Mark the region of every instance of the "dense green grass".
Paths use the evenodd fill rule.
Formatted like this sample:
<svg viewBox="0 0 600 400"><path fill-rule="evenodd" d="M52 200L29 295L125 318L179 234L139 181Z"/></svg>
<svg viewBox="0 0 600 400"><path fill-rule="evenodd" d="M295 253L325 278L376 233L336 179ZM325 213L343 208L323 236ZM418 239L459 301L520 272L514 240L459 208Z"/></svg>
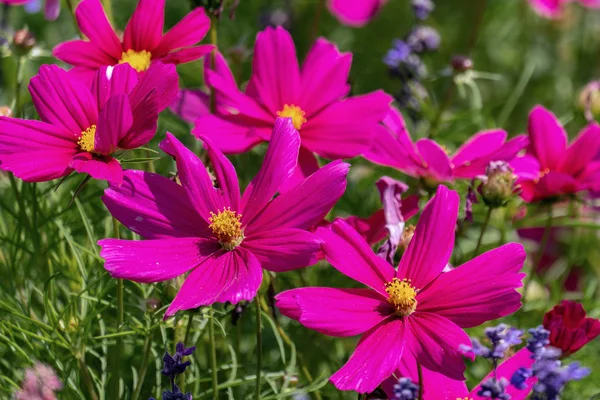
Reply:
<svg viewBox="0 0 600 400"><path fill-rule="evenodd" d="M211 314L207 308L162 321L163 313L173 297L179 282L143 285L125 281L125 323L117 327L117 284L103 268L96 240L114 235L111 219L100 200L105 183L90 181L73 202L73 193L83 178L75 175L57 188L58 182L26 184L4 172L0 176L0 399L8 398L19 387L25 369L38 359L53 366L65 384L60 399L90 399L92 390L102 399L112 399L107 388L117 379L124 397L129 399L138 384L140 371L147 370L140 397L158 396L167 383L160 373L162 353L187 336L187 345L198 345L184 388L198 399L211 398L209 329ZM534 104L544 104L562 119L573 137L585 123L578 101L580 88L598 75L600 64L600 13L574 7L564 21L550 22L535 16L524 0L488 1L479 32L474 29L481 0L439 0L430 23L440 30L443 42L439 51L425 58L432 78L425 82L431 96L425 107L425 122L409 128L414 137L425 135L453 78L444 72L453 54L471 54L476 71L488 73L487 78L474 81L482 100L481 107L473 101L473 94L455 96L435 137L452 149L478 130L500 126L514 135L525 131L528 112ZM263 316L263 399L286 398L295 393L318 390L323 399L355 399L357 394L337 392L326 379L346 361L356 344L356 338L327 338L281 316L273 317L265 301ZM581 300L591 316L600 317L600 249L597 244L600 225L592 219L565 221L571 227L560 239L561 257L547 275L537 278L525 308L504 321L524 329L540 325L544 313L563 298ZM342 26L325 11L317 31L354 55L351 79L354 94L381 88L393 94L400 84L389 77L381 61L393 38L405 35L414 23L407 0L391 0L384 10L367 28L355 29ZM256 356L254 307L249 307L235 326L231 322L232 305L215 305L213 314L221 398L253 398ZM223 19L218 26L219 47L227 56L235 45L246 48L250 54L262 13L291 2L292 18L291 30L301 59L309 47L319 0L276 1L242 0L234 21ZM77 35L69 10L64 6L59 21L48 24L41 14L29 15L18 9L12 10L8 23L14 30L26 26L38 37L38 47L25 61L21 84L23 116L34 119L34 110L24 86L42 63L57 63L49 54L54 45ZM332 214L366 216L381 206L373 183L383 174L401 177L398 172L373 166L363 160L353 160L348 189ZM152 157L152 162L126 164L128 168L153 169L165 175L175 172L175 165L155 146L168 129L192 148L199 149L186 124L165 111L155 140L144 150L134 151L130 158ZM352 285L348 279L324 263L304 270L281 274L272 280L276 291L307 285L342 287ZM600 344L598 339L573 357L594 370L588 378L569 387L564 399L587 399L600 391ZM520 202L516 199L504 211L496 212L483 241L485 250L518 239L512 219ZM474 223L464 227L453 258L455 264L466 261L475 246L485 213L483 204L475 205ZM17 59L6 51L0 62L0 105L12 103L17 85ZM261 165L263 146L249 153L232 158L245 185ZM202 87L201 61L179 67L182 87ZM584 270L580 292L566 293L560 288L568 270L575 265ZM135 0L113 0L115 24L122 29L135 6ZM191 9L185 0L168 0L166 26L172 26ZM519 226L542 226L540 207L530 206L526 218L517 222ZM469 370L469 383L476 383L489 371L489 365L479 362ZM246 57L236 69L240 83L246 81L250 73L250 57ZM535 245L524 242L530 256L525 268L530 269ZM119 337L125 345L116 362L115 346ZM131 232L121 229L122 238L136 238ZM480 336L483 326L468 332ZM463 196L467 185L456 185ZM261 293L266 296L268 284L264 282Z"/></svg>

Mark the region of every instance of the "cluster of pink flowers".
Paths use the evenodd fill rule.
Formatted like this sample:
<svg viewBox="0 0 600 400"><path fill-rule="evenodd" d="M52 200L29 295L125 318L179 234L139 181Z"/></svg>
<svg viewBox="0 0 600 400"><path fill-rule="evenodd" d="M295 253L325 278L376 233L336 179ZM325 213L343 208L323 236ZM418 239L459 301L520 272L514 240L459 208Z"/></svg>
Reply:
<svg viewBox="0 0 600 400"><path fill-rule="evenodd" d="M276 304L283 314L310 329L335 337L362 335L353 355L330 379L338 389L371 393L392 375L420 378L415 368L421 365L424 382L448 381L442 395L431 382L425 392L428 399L476 397L477 388L469 394L464 383L465 365L460 347L472 344L464 330L510 314L520 309L525 250L514 242L490 250L457 267L450 266L461 197L448 187L458 180L472 181L490 173L490 165L500 162L514 179L525 202L535 202L600 188L600 126L591 122L570 146L563 128L550 112L538 105L530 114L528 134L510 138L501 128L476 133L451 154L443 145L427 137L413 141L400 112L391 105L392 97L381 91L351 97L348 77L353 57L323 38L317 39L300 67L291 35L283 28L267 28L256 36L251 80L241 91L223 56L211 45L197 45L209 30L210 20L201 7L193 11L163 35L164 1L140 0L120 40L112 28L98 0L83 0L75 10L79 28L88 39L65 42L55 47L53 55L73 67L68 72L54 65L43 66L28 86L40 121L0 116L0 168L30 183L63 178L75 172L110 183L102 200L113 217L145 240L100 239L105 269L114 277L148 284L185 276L185 280L165 313L165 319L183 310L219 303L253 300L260 288L264 270L278 273L310 266L325 258L336 270L367 288L300 287L277 294ZM329 222L324 220L345 191L349 164L341 160L359 156L417 178L420 187L434 195L421 211L416 227L405 228L405 220L419 213L418 197L400 198L406 187L387 177L378 182L384 208L365 220L354 216ZM149 172L123 169L120 160L124 153L148 144L156 135L159 114L175 100L190 103L177 112L195 124L191 133L204 144L207 160L201 159L168 131L158 147L176 162L177 180ZM234 166L225 155L246 152L262 142L269 142L263 163L254 179L242 192ZM175 65L196 60L212 52L213 61L206 62L205 79L210 93L179 90ZM331 0L328 5L342 21L359 26L375 14L386 1L356 2ZM585 339L579 330L565 345L565 324L556 323L551 314L547 321L555 342L563 341L566 352L574 352L599 331L596 322L587 322ZM519 352L499 367L499 373L508 373L528 362ZM27 372L24 393L46 372L40 367ZM377 255L370 246L389 236L390 245ZM563 2L534 1L537 9L559 7ZM403 254L396 268L391 263L397 246L403 245ZM57 379L46 379L49 390L60 389ZM322 167L317 156L333 160ZM39 398L53 399L50 393Z"/></svg>

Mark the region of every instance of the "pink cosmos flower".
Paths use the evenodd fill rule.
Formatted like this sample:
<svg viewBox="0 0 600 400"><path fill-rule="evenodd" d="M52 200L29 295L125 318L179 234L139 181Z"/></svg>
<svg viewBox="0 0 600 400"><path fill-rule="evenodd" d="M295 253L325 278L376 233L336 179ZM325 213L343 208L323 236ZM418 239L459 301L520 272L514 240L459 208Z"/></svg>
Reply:
<svg viewBox="0 0 600 400"><path fill-rule="evenodd" d="M16 400L56 400L57 398L55 392L61 390L63 386L62 383L56 375L55 371L51 367L41 363L37 362L33 368L29 368L25 371L25 375L21 390L16 393Z"/></svg>
<svg viewBox="0 0 600 400"><path fill-rule="evenodd" d="M441 182L450 182L456 179L471 179L485 174L486 168L491 161L508 161L517 176L525 178L535 178L539 170L537 163L532 157L515 158L519 152L527 146L528 140L526 136L520 135L506 142L507 134L504 130L492 130L478 133L471 138L458 149L452 157L448 155L446 149L431 139L421 139L414 143L410 137L402 116L397 109L390 107L389 112L383 122L385 126L380 126L371 148L364 157L376 163L395 168L411 176L421 178L426 185L434 187Z"/></svg>
<svg viewBox="0 0 600 400"><path fill-rule="evenodd" d="M45 18L50 21L54 21L58 18L60 11L60 0L45 0L45 4L44 8ZM40 0L0 0L0 4L16 5L17 6L24 5L29 12L29 7L33 8L35 13L39 10L40 4Z"/></svg>
<svg viewBox="0 0 600 400"><path fill-rule="evenodd" d="M338 19L340 23L350 26L359 27L366 25L379 11L388 0L328 0L328 7L331 13Z"/></svg>
<svg viewBox="0 0 600 400"><path fill-rule="evenodd" d="M156 63L141 77L128 65L101 68L96 74L91 90L86 84L55 65L41 66L38 75L32 78L29 87L34 105L42 121L0 117L0 169L13 172L17 177L29 182L41 182L68 176L73 170L118 185L123 181L123 170L114 155L118 149L133 149L148 143L156 133L158 113L169 105L178 90L178 77L174 66Z"/></svg>
<svg viewBox="0 0 600 400"><path fill-rule="evenodd" d="M562 17L565 8L568 3L576 2L585 7L592 8L600 8L600 0L528 0L532 8L540 15L547 18L556 19Z"/></svg>
<svg viewBox="0 0 600 400"><path fill-rule="evenodd" d="M313 153L329 159L339 159L357 156L367 150L378 125L386 114L391 97L381 91L354 97L347 97L350 87L347 82L352 55L338 51L335 45L322 38L317 40L300 68L297 60L295 47L291 36L283 27L265 29L257 35L254 51L253 72L245 92L239 91L231 73L224 62L218 63L215 71L209 69L205 70L205 81L216 93L218 115L205 114L197 119L193 134L207 137L225 153L242 153L264 141L268 141L275 121L278 116L291 118L301 137L301 146L296 181L319 169Z"/></svg>
<svg viewBox="0 0 600 400"><path fill-rule="evenodd" d="M370 287L370 289L340 289L320 287L311 287L288 290L276 296L277 305L283 314L298 321L305 326L331 336L362 336L354 353L343 367L330 378L338 389L371 392L403 364L416 368L417 361L424 367L458 380L464 379L465 366L458 346L471 343L463 328L477 326L486 321L510 314L519 308L521 296L515 289L521 286L523 274L519 272L525 259L525 253L521 245L512 243L483 254L459 267L443 273L452 252L459 201L458 194L440 185L435 196L424 209L412 239L396 271L391 265L376 255L356 231L342 221L336 221L330 229L321 229L317 233L323 241L327 260L342 273Z"/></svg>
<svg viewBox="0 0 600 400"><path fill-rule="evenodd" d="M186 63L200 58L210 52L215 47L211 45L193 46L203 39L210 27L210 21L202 7L196 8L163 36L165 0L140 0L124 31L122 42L111 26L99 0L84 0L76 7L76 16L79 28L89 40L74 40L59 44L52 52L55 57L75 67L74 72L90 78L99 67L128 63L138 72L146 71L155 61L175 64Z"/></svg>
<svg viewBox="0 0 600 400"><path fill-rule="evenodd" d="M552 113L541 106L535 106L529 116L528 132L531 144L528 149L528 155L537 159L540 165L541 173L537 178L521 181L521 196L525 201L532 202L564 195L574 194L581 191L600 189L600 161L593 160L600 150L600 125L594 122L586 126L575 140L569 146L567 134L557 118Z"/></svg>
<svg viewBox="0 0 600 400"><path fill-rule="evenodd" d="M120 188L112 187L106 190L103 200L109 210L122 224L149 240L137 241L106 239L99 242L102 247L101 256L106 260L105 267L114 277L146 283L168 280L189 272L183 285L166 312L165 317L173 316L177 311L195 308L217 302L237 302L254 298L262 280L262 268L272 271L282 272L314 264L322 241L315 235L307 231L327 214L344 192L349 165L340 161L335 161L320 169L297 186L273 199L278 190L292 174L296 166L300 144L299 135L289 118L281 118L276 121L272 137L262 168L241 197L237 176L233 166L207 138L203 139L216 176L215 186L202 161L169 133L161 145L162 149L175 157L181 186L159 175L137 171L126 171L124 184Z"/></svg>

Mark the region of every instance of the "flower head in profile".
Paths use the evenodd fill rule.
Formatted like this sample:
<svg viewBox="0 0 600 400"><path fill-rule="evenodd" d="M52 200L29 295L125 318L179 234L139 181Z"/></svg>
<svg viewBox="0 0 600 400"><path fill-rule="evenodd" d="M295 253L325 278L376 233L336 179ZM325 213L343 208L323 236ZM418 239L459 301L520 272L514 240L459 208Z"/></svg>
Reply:
<svg viewBox="0 0 600 400"><path fill-rule="evenodd" d="M39 12L41 5L41 0L0 0L0 4L5 4L19 6L21 5L24 6L27 12ZM50 21L54 21L58 18L60 11L60 0L44 0L44 14L46 19Z"/></svg>
<svg viewBox="0 0 600 400"><path fill-rule="evenodd" d="M594 122L586 126L575 140L569 144L567 134L560 122L552 113L541 106L537 106L530 112L528 128L530 143L527 153L539 161L540 173L535 179L522 180L520 184L522 190L521 195L524 200L531 202L554 198L564 195L569 195L588 190L600 190L600 162L594 159L600 150L600 125Z"/></svg>
<svg viewBox="0 0 600 400"><path fill-rule="evenodd" d="M90 78L97 69L103 66L112 66L126 62L138 72L144 72L155 62L178 64L193 61L209 53L215 47L211 45L193 46L203 39L210 27L210 20L203 8L198 7L185 17L163 36L165 0L140 0L125 29L122 41L117 35L110 24L99 0L82 0L77 7L75 13L79 29L89 40L72 40L60 44L52 50L55 57L75 67L74 72Z"/></svg>
<svg viewBox="0 0 600 400"><path fill-rule="evenodd" d="M600 320L588 317L582 305L573 301L564 300L558 305L544 315L543 324L544 328L550 332L549 340L553 347L560 349L565 357L569 356L579 350L585 345L600 335Z"/></svg>
<svg viewBox="0 0 600 400"><path fill-rule="evenodd" d="M465 367L459 347L471 343L463 328L477 326L486 321L510 314L519 308L521 296L515 289L521 286L523 274L519 272L526 257L522 245L511 243L490 251L448 272L443 272L452 253L459 202L458 194L440 185L435 196L424 209L411 241L399 264L397 271L387 262L376 255L360 235L343 221L336 221L330 229L323 228L316 232L323 241L327 260L342 273L366 285L370 289L340 289L321 287L308 287L286 291L276 296L277 305L283 314L298 321L305 326L331 336L362 336L355 351L346 364L329 379L341 390L354 390L362 393L371 392L398 368L417 369L417 361L424 367L459 380L463 378Z"/></svg>
<svg viewBox="0 0 600 400"><path fill-rule="evenodd" d="M34 367L26 370L24 379L21 390L16 393L16 400L56 400L57 398L55 392L61 390L63 386L62 383L56 375L55 371L50 366L37 362Z"/></svg>
<svg viewBox="0 0 600 400"><path fill-rule="evenodd" d="M214 184L203 162L169 133L160 148L175 158L180 185L162 176L140 171L126 171L124 185L107 189L103 200L110 212L123 224L146 239L141 241L106 239L99 242L102 247L101 256L106 260L105 267L114 277L146 283L169 280L189 272L182 287L167 310L165 317L173 316L177 311L195 308L218 302L236 303L254 298L262 280L262 269L279 272L300 268L316 263L321 240L308 230L322 220L345 191L348 165L338 160L328 164L283 194L280 189L292 175L297 163L300 140L290 118L282 118L276 122L272 138L260 171L241 196L237 175L231 163L205 138L205 144L216 178Z"/></svg>
<svg viewBox="0 0 600 400"><path fill-rule="evenodd" d="M330 11L338 20L342 24L354 27L361 27L367 24L371 19L375 17L388 0L328 0L327 4Z"/></svg>
<svg viewBox="0 0 600 400"><path fill-rule="evenodd" d="M339 52L335 45L322 38L317 40L309 52L301 68L298 63L295 46L290 33L280 27L267 29L258 33L254 49L252 75L244 93L239 90L232 75L224 61L217 62L214 70L205 68L205 79L208 85L216 94L216 116L205 112L198 116L193 133L198 136L208 137L216 147L226 153L238 153L245 152L259 143L270 140L274 124L278 117L292 118L294 128L300 132L301 147L297 171L292 182L296 182L316 171L319 167L313 153L329 159L341 159L357 156L368 150L371 140L391 101L391 97L380 91L358 96L348 97L350 86L347 81L353 55Z"/></svg>
<svg viewBox="0 0 600 400"><path fill-rule="evenodd" d="M17 177L30 182L41 182L64 177L75 171L88 174L96 179L105 180L118 185L123 181L123 171L120 164L114 156L117 149L134 149L148 143L156 133L158 113L168 106L178 90L178 77L174 66L156 63L141 77L128 65L101 68L96 74L91 89L83 82L57 66L47 65L41 67L38 75L32 78L29 87L34 105L41 121L0 117L0 168L14 173Z"/></svg>
<svg viewBox="0 0 600 400"><path fill-rule="evenodd" d="M555 19L561 18L567 5L574 2L579 3L581 6L589 8L600 8L600 0L528 0L532 8L540 15L546 18Z"/></svg>
<svg viewBox="0 0 600 400"><path fill-rule="evenodd" d="M384 126L380 127L371 148L364 156L370 161L397 169L411 176L421 179L426 188L434 188L440 183L453 181L457 179L472 179L478 176L484 175L490 162L495 161L508 161L516 176L532 179L538 175L539 168L535 159L531 157L524 157L516 158L517 154L528 145L528 140L526 136L522 135L507 141L507 133L502 130L493 130L477 133L461 146L453 155L449 155L444 147L432 140L426 138L413 142L409 135L406 125L400 112L391 106L389 112L383 122Z"/></svg>

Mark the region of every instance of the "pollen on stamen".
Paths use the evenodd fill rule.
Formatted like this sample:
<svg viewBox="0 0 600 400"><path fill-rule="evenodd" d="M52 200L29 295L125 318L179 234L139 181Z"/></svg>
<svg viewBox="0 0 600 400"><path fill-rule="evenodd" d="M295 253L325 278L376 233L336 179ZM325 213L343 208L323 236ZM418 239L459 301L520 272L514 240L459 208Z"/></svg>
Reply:
<svg viewBox="0 0 600 400"><path fill-rule="evenodd" d="M419 291L412 284L410 279L405 278L401 280L397 278L393 278L393 281L385 283L385 290L389 296L387 300L395 309L397 314L403 317L410 315L416 310L417 304L416 296Z"/></svg>
<svg viewBox="0 0 600 400"><path fill-rule="evenodd" d="M86 152L92 153L96 152L94 150L95 137L96 129L96 125L92 125L84 131L82 131L77 143L79 145L80 149Z"/></svg>
<svg viewBox="0 0 600 400"><path fill-rule="evenodd" d="M147 70L150 67L152 54L145 50L137 51L130 49L125 52L122 52L121 59L119 60L119 64L127 63L138 72L142 72Z"/></svg>
<svg viewBox="0 0 600 400"><path fill-rule="evenodd" d="M243 236L241 220L242 215L238 214L234 211L227 207L215 214L214 212L210 212L209 225L217 239L226 250L231 250L240 244L243 239Z"/></svg>
<svg viewBox="0 0 600 400"><path fill-rule="evenodd" d="M294 126L296 130L300 130L303 124L307 122L305 115L306 113L299 107L295 105L291 105L285 104L283 109L275 113L280 117L287 117L291 118Z"/></svg>

